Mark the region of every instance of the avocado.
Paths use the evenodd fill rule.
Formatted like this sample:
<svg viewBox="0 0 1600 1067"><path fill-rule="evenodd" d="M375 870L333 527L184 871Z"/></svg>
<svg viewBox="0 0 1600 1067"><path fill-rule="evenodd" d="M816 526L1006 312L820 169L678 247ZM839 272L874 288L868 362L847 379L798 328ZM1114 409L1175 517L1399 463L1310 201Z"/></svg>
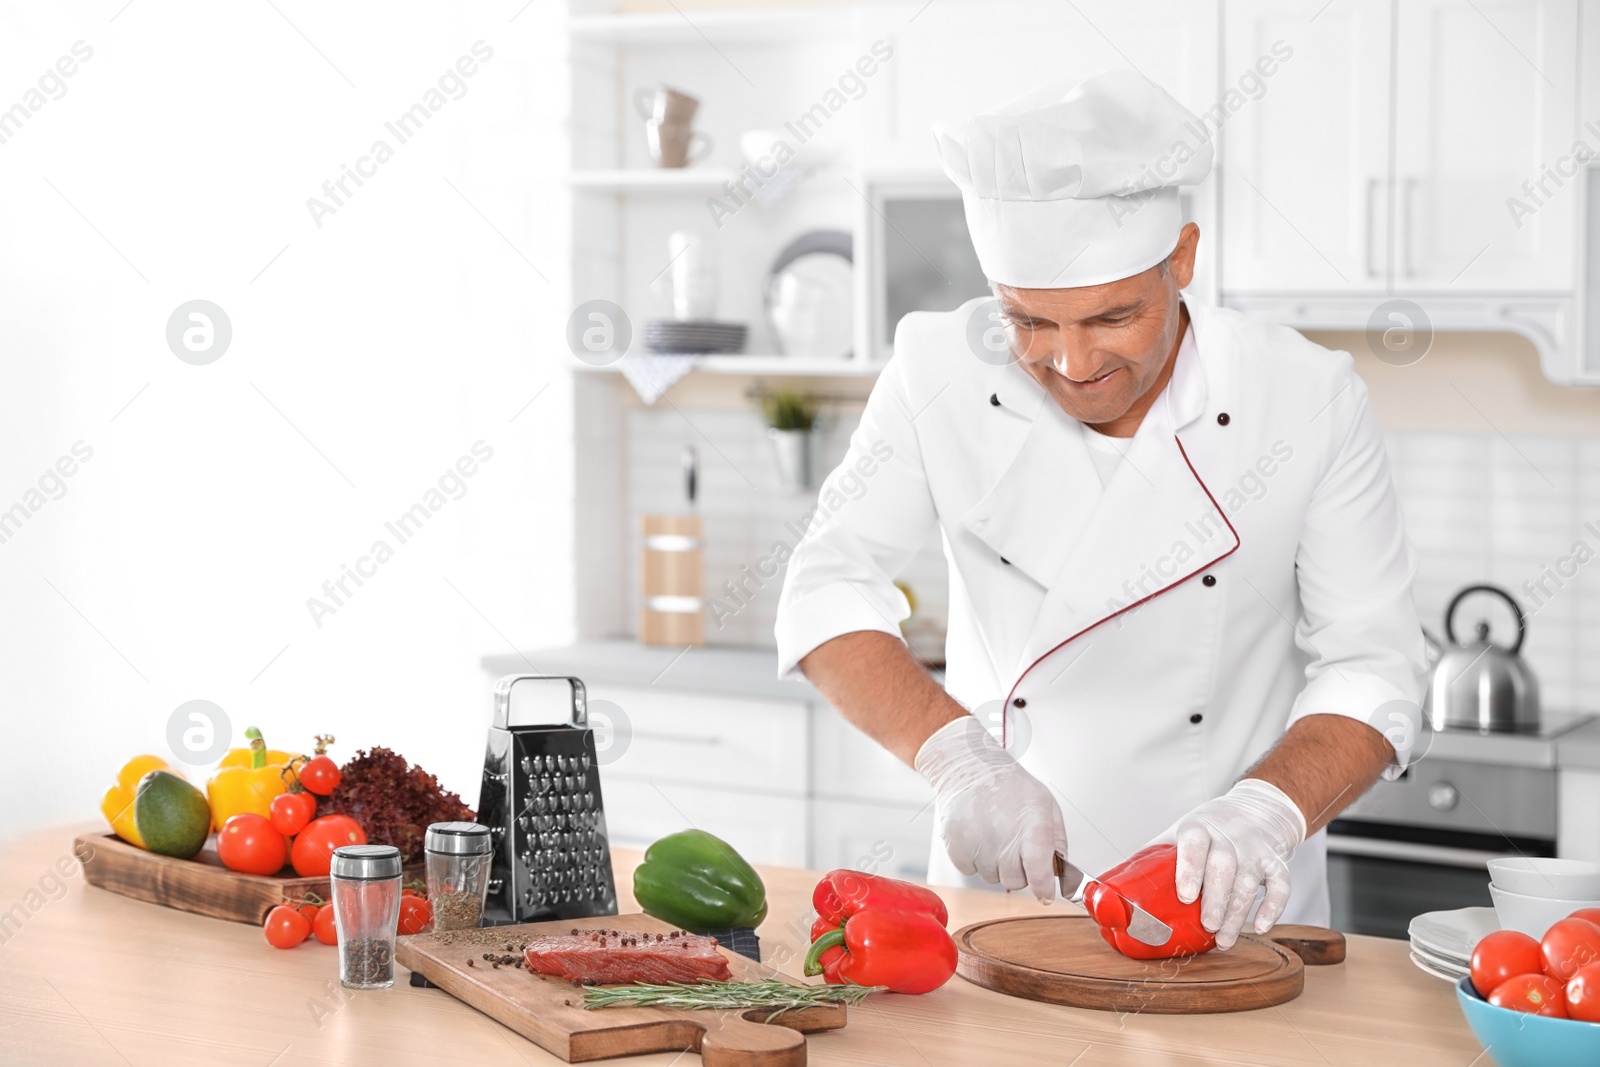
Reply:
<svg viewBox="0 0 1600 1067"><path fill-rule="evenodd" d="M184 779L168 771L154 769L139 780L135 796L134 820L138 833L149 851L185 859L192 857L203 847L210 829L210 807L203 793Z"/></svg>

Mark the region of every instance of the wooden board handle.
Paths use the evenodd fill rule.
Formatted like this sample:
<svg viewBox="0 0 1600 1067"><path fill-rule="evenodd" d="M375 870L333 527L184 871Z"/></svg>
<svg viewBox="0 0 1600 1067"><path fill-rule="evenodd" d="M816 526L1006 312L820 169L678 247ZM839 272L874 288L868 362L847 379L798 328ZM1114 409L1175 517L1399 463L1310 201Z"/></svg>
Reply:
<svg viewBox="0 0 1600 1067"><path fill-rule="evenodd" d="M1336 964L1344 961L1346 957L1346 941L1343 934L1331 929L1309 925L1281 924L1272 928L1265 936L1270 940L1296 953L1306 965L1315 966Z"/></svg>
<svg viewBox="0 0 1600 1067"><path fill-rule="evenodd" d="M769 1024L750 1021L737 1012L726 1012L706 1026L699 1050L704 1067L804 1067L807 1061L806 1039L802 1033L778 1023Z"/></svg>

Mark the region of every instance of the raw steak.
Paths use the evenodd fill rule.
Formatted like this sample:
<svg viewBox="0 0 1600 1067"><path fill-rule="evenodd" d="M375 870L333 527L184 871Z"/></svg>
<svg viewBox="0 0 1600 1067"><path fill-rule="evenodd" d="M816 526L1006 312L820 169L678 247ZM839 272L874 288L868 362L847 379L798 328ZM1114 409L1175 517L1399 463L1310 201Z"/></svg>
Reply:
<svg viewBox="0 0 1600 1067"><path fill-rule="evenodd" d="M571 934L536 938L525 946L525 966L530 971L593 984L693 982L704 979L724 981L732 979L727 959L718 951L716 939L674 930L670 935L632 931L575 929Z"/></svg>

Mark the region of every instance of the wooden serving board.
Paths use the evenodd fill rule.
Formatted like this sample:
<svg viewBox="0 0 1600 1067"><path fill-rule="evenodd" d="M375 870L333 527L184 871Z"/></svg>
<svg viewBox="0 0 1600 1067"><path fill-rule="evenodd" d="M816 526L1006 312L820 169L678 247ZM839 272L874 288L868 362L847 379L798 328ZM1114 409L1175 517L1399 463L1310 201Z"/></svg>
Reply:
<svg viewBox="0 0 1600 1067"><path fill-rule="evenodd" d="M569 933L572 929L610 929L666 933L676 928L641 913L486 928L482 936L495 938L494 943L444 942L427 933L397 939L396 961L568 1063L661 1051L698 1050L706 1067L753 1065L760 1067L797 1067L806 1063L806 1033L844 1027L848 1017L844 1005L811 1007L784 1013L771 1024L763 1022L767 1009L703 1011L655 1008L610 1008L591 1010L582 1007L582 989L563 979L529 973L516 966L495 967L481 958L484 952L504 952L507 944L518 946L538 936ZM757 981L784 975L723 948L735 981Z"/></svg>
<svg viewBox="0 0 1600 1067"><path fill-rule="evenodd" d="M1269 936L1243 934L1231 950L1210 952L1180 960L1134 960L1122 955L1104 941L1097 925L1089 916L1041 916L993 920L966 926L954 934L959 953L957 974L977 985L1022 998L1099 1010L1161 1014L1192 1014L1240 1011L1270 1006L1294 999L1304 987L1304 965L1336 964L1344 959L1344 936L1334 931L1310 926L1277 926Z"/></svg>
<svg viewBox="0 0 1600 1067"><path fill-rule="evenodd" d="M216 854L216 835L210 836L201 852L189 860L155 854L127 843L113 834L84 834L75 839L75 852L81 859L87 883L132 898L215 918L260 925L271 908L290 898L314 892L324 900L331 899L328 877L300 877L291 873L269 876L240 873L225 868ZM421 864L407 870L420 876Z"/></svg>

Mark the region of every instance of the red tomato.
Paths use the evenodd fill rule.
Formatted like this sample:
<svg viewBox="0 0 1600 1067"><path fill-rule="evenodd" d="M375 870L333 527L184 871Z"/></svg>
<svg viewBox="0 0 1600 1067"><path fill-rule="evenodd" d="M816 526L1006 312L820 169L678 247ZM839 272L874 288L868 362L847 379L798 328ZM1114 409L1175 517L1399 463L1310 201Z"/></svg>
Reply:
<svg viewBox="0 0 1600 1067"><path fill-rule="evenodd" d="M273 799L270 805L270 818L274 828L283 835L291 837L302 832L307 824L315 817L316 805L316 797L309 793L283 793Z"/></svg>
<svg viewBox="0 0 1600 1067"><path fill-rule="evenodd" d="M264 926L264 935L269 944L277 948L284 949L295 947L304 941L309 931L309 923L303 914L293 906L285 904L276 906L268 913Z"/></svg>
<svg viewBox="0 0 1600 1067"><path fill-rule="evenodd" d="M308 902L301 903L292 905L307 919L308 922L313 924L321 906ZM312 936L312 930L308 928L307 939Z"/></svg>
<svg viewBox="0 0 1600 1067"><path fill-rule="evenodd" d="M229 869L240 872L261 875L273 875L282 869L288 859L288 848L283 835L275 830L268 818L252 813L240 813L230 817L218 833L217 848L219 859Z"/></svg>
<svg viewBox="0 0 1600 1067"><path fill-rule="evenodd" d="M1559 1018L1567 1018L1568 1014L1563 983L1543 974L1525 974L1511 978L1491 992L1487 999L1496 1006L1518 1011Z"/></svg>
<svg viewBox="0 0 1600 1067"><path fill-rule="evenodd" d="M329 796L340 783L342 776L338 767L331 758L324 756L315 756L299 768L298 777L301 785L307 790L320 796Z"/></svg>
<svg viewBox="0 0 1600 1067"><path fill-rule="evenodd" d="M367 844L366 834L353 818L341 815L329 815L314 819L294 841L291 851L291 857L296 873L304 877L324 877L329 874L334 850L347 844Z"/></svg>
<svg viewBox="0 0 1600 1067"><path fill-rule="evenodd" d="M314 935L319 942L329 945L337 944L335 916L332 904L327 904L318 909L313 926Z"/></svg>
<svg viewBox="0 0 1600 1067"><path fill-rule="evenodd" d="M1569 1017L1585 1021L1600 1023L1600 962L1581 967L1566 984L1565 993Z"/></svg>
<svg viewBox="0 0 1600 1067"><path fill-rule="evenodd" d="M1486 997L1510 978L1525 974L1538 974L1543 970L1540 943L1528 935L1516 931L1500 930L1489 934L1479 941L1472 951L1470 972L1473 986L1479 994Z"/></svg>
<svg viewBox="0 0 1600 1067"><path fill-rule="evenodd" d="M432 921L432 906L426 899L410 894L402 894L398 922L398 933L404 935L416 934L424 931Z"/></svg>
<svg viewBox="0 0 1600 1067"><path fill-rule="evenodd" d="M1584 908L1573 912L1567 917L1585 919L1600 926L1600 908Z"/></svg>
<svg viewBox="0 0 1600 1067"><path fill-rule="evenodd" d="M1553 924L1543 937L1541 947L1544 973L1562 982L1569 980L1579 968L1600 961L1600 926L1581 918L1565 918Z"/></svg>

